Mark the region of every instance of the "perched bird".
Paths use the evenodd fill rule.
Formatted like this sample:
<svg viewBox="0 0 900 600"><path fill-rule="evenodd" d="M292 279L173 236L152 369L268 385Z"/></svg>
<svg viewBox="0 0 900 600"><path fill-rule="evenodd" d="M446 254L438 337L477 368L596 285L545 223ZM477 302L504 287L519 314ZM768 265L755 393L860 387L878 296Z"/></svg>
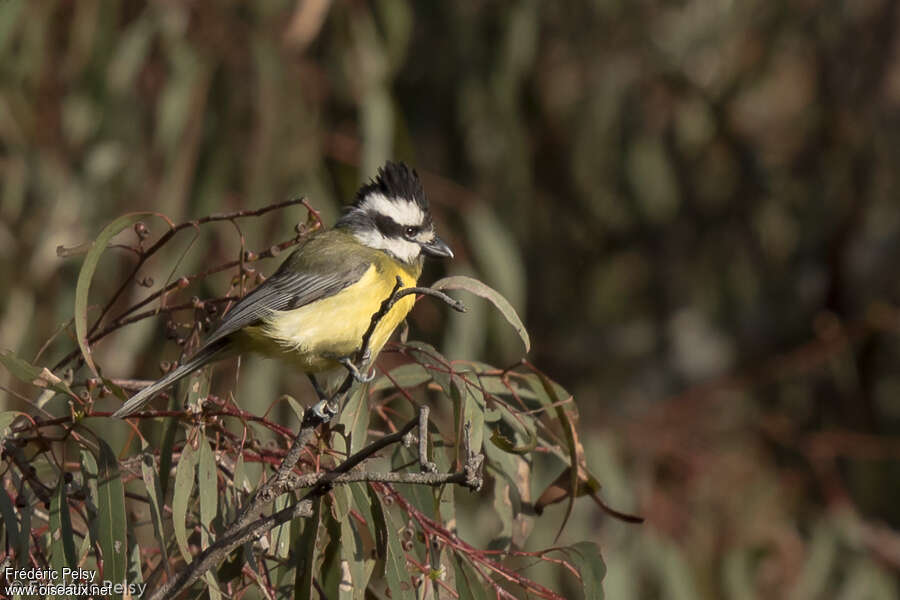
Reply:
<svg viewBox="0 0 900 600"><path fill-rule="evenodd" d="M387 162L370 182L360 188L353 202L332 229L316 232L288 257L274 274L240 300L226 314L205 342L189 360L129 399L112 416L123 418L141 409L154 395L208 363L247 352L256 352L286 361L308 375L321 396L322 392L313 374L344 367L354 373L353 357L361 348L363 338L382 302L392 294L399 276L403 287L415 286L422 270L425 256L453 258L451 248L435 234L432 218L422 184L416 172L403 163ZM374 359L393 332L413 307L414 297L410 294L400 299L378 323L369 340L370 361Z"/></svg>

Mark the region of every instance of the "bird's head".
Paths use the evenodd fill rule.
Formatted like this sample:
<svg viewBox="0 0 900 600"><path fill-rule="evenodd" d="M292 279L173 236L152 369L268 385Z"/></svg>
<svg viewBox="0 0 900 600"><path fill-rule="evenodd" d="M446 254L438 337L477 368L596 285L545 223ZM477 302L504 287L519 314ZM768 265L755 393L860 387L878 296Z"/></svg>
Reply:
<svg viewBox="0 0 900 600"><path fill-rule="evenodd" d="M443 257L453 257L453 253L449 246L436 235L432 218L422 184L415 170L400 162L387 162L378 172L375 178L360 188L353 203L334 227L347 230L366 246L386 252L398 260L412 265L424 256Z"/></svg>

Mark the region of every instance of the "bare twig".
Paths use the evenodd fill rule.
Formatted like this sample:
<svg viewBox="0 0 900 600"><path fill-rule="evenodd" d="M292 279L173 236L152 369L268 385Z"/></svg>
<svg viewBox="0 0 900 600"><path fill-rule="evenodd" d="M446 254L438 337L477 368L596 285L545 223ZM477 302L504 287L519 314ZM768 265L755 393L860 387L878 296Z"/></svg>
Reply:
<svg viewBox="0 0 900 600"><path fill-rule="evenodd" d="M419 415L418 430L419 434L418 447L418 452L419 462L422 470L428 473L434 473L438 470L435 463L428 460L427 452L428 446L428 421L430 409L426 404L419 407Z"/></svg>

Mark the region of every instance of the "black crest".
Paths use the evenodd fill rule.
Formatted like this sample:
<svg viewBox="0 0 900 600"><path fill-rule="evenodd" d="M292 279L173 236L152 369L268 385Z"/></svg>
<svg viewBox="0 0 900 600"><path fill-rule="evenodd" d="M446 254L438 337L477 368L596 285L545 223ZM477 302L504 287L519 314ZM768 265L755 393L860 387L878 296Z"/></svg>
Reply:
<svg viewBox="0 0 900 600"><path fill-rule="evenodd" d="M402 162L395 162L389 161L379 169L375 178L360 188L355 199L355 204L359 203L368 195L373 192L380 193L389 198L399 197L413 200L427 212L428 208L428 202L421 182L416 171Z"/></svg>

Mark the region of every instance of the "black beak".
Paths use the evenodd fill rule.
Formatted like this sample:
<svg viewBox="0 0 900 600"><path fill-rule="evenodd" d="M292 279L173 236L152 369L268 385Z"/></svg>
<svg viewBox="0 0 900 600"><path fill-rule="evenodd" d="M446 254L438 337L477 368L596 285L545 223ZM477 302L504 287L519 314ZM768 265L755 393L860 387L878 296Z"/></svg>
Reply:
<svg viewBox="0 0 900 600"><path fill-rule="evenodd" d="M451 249L443 240L436 236L430 242L421 244L423 253L432 257L439 257L453 258L454 255Z"/></svg>

